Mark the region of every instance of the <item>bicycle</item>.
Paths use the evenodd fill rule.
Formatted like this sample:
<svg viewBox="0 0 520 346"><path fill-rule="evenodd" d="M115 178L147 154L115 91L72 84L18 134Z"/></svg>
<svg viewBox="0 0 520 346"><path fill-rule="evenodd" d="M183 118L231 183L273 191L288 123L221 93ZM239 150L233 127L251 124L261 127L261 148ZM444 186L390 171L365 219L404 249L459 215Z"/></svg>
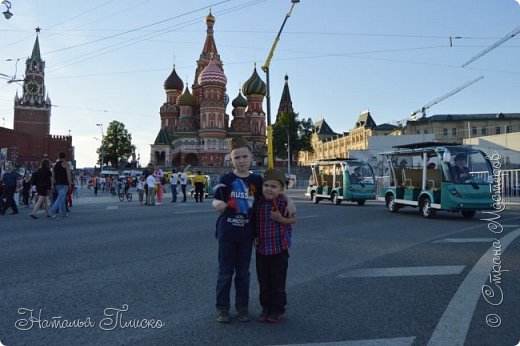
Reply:
<svg viewBox="0 0 520 346"><path fill-rule="evenodd" d="M132 200L132 193L128 192L125 193L124 191L119 193L119 199L122 203L125 199L129 202L133 201Z"/></svg>

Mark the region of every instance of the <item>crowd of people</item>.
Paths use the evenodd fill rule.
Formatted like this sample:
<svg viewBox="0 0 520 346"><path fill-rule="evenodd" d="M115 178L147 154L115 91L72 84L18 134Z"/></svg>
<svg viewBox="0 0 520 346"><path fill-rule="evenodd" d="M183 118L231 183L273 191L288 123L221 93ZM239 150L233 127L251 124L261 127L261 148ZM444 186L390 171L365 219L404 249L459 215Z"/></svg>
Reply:
<svg viewBox="0 0 520 346"><path fill-rule="evenodd" d="M72 165L67 161L65 153L59 153L57 160L53 164L47 157L41 160L39 169L33 173L27 172L22 175L14 168L11 162L7 162L5 166L5 171L0 178L0 215L5 215L8 210L11 209L11 215L15 215L19 214L18 205L23 205L27 208L34 204L33 211L29 214L31 218L38 219L37 212L42 208L45 212L47 217L55 219L58 212L63 217L68 217L72 205L73 195L77 195L77 181L72 173ZM18 192L19 199L16 203L15 196Z"/></svg>

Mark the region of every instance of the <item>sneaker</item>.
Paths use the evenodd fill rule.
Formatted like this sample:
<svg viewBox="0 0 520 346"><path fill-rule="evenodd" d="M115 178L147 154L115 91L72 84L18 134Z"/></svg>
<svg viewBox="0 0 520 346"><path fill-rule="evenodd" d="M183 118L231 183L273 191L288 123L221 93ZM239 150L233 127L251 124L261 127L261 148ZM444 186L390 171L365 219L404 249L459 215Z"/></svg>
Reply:
<svg viewBox="0 0 520 346"><path fill-rule="evenodd" d="M267 317L267 321L271 323L279 323L281 322L283 318L283 314L279 313L272 313Z"/></svg>
<svg viewBox="0 0 520 346"><path fill-rule="evenodd" d="M225 310L219 310L217 313L216 320L217 322L222 323L230 323L231 321L229 314L229 311Z"/></svg>
<svg viewBox="0 0 520 346"><path fill-rule="evenodd" d="M250 319L248 311L249 310L243 309L239 310L238 309L237 317L238 321L242 322L246 322L250 321Z"/></svg>
<svg viewBox="0 0 520 346"><path fill-rule="evenodd" d="M265 322L269 321L267 319L269 315L268 313L264 312L262 312L257 319L258 322Z"/></svg>
<svg viewBox="0 0 520 346"><path fill-rule="evenodd" d="M50 217L52 219L56 219L56 214L49 214L48 217Z"/></svg>
<svg viewBox="0 0 520 346"><path fill-rule="evenodd" d="M38 217L36 215L30 214L30 217L34 219L38 219Z"/></svg>

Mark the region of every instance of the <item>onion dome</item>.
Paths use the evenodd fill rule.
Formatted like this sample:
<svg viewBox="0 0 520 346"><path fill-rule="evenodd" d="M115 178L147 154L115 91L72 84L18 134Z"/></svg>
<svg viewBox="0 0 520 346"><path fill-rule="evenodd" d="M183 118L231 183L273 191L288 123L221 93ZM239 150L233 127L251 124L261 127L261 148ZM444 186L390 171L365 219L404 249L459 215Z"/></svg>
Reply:
<svg viewBox="0 0 520 346"><path fill-rule="evenodd" d="M232 105L234 108L241 107L246 108L248 105L247 100L244 98L239 90L238 96L232 101Z"/></svg>
<svg viewBox="0 0 520 346"><path fill-rule="evenodd" d="M196 105L196 101L194 97L189 91L188 86L186 86L186 88L182 95L179 96L177 100L177 104L180 106L190 106L195 107Z"/></svg>
<svg viewBox="0 0 520 346"><path fill-rule="evenodd" d="M199 85L210 84L217 84L225 86L227 83L227 78L224 74L221 68L217 65L212 58L209 63L201 72L199 76L198 81Z"/></svg>
<svg viewBox="0 0 520 346"><path fill-rule="evenodd" d="M164 84L164 89L167 90L175 90L182 91L184 86L183 82L177 74L175 69L175 65L174 64L173 70L169 76L165 81Z"/></svg>
<svg viewBox="0 0 520 346"><path fill-rule="evenodd" d="M209 23L215 23L215 18L212 14L210 9L209 15L208 13L208 17L207 15L205 19L206 24Z"/></svg>
<svg viewBox="0 0 520 346"><path fill-rule="evenodd" d="M243 84L242 91L245 96L251 95L253 94L262 95L266 96L266 85L263 81L259 76L256 69L256 64L253 73L249 79Z"/></svg>

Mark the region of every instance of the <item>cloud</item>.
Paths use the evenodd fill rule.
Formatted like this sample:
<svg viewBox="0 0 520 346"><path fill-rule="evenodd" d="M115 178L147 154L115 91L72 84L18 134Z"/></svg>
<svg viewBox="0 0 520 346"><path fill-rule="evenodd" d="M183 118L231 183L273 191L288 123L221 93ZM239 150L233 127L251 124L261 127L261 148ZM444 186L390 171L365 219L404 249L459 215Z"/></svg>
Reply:
<svg viewBox="0 0 520 346"><path fill-rule="evenodd" d="M520 5L520 0L515 0L519 5ZM520 345L520 342L519 343Z"/></svg>

